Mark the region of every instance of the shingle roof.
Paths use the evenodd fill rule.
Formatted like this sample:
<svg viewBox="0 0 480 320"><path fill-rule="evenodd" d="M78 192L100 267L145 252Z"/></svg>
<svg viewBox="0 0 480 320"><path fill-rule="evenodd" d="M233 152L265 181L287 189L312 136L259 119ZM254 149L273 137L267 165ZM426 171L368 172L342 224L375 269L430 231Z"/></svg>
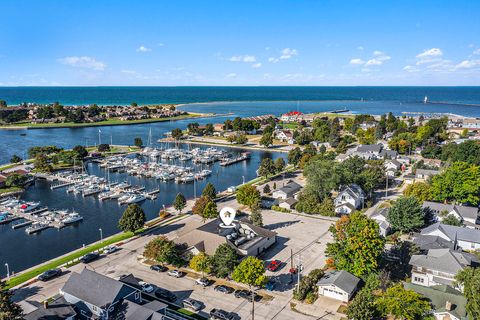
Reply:
<svg viewBox="0 0 480 320"><path fill-rule="evenodd" d="M462 295L462 293L446 285L441 285L429 287L419 285L411 283L403 283L405 289L412 290L430 300L430 301L433 306L435 311L440 312L448 312L460 319L466 319L467 315L466 308L467 299ZM451 310L447 311L446 306L447 302L452 304Z"/></svg>
<svg viewBox="0 0 480 320"><path fill-rule="evenodd" d="M278 189L278 191L281 191L287 193L285 194L295 193L301 189L301 186L297 183L293 181L290 181L284 186Z"/></svg>
<svg viewBox="0 0 480 320"><path fill-rule="evenodd" d="M159 313L160 310L165 309L168 305L155 300L143 305L140 305L136 303L127 300L124 302L126 309L125 317L122 319L129 320L154 320L159 319L157 320L163 319L163 315Z"/></svg>
<svg viewBox="0 0 480 320"><path fill-rule="evenodd" d="M75 316L77 314L71 305L61 296L48 304L47 310L41 303L34 301L27 301L35 311L29 312L22 306L25 314L23 319L27 320L50 319L64 319Z"/></svg>
<svg viewBox="0 0 480 320"><path fill-rule="evenodd" d="M360 281L360 279L348 272L344 270L333 270L327 272L316 284L320 286L327 285L334 285L339 288L348 293L348 294L352 294L356 289Z"/></svg>
<svg viewBox="0 0 480 320"><path fill-rule="evenodd" d="M422 250L438 249L442 248L453 249L455 247L453 243L439 236L433 236L417 234L418 235L414 235L413 242L416 245Z"/></svg>
<svg viewBox="0 0 480 320"><path fill-rule="evenodd" d="M351 184L347 186L343 186L339 192L339 195L344 192L346 192L353 197L357 198L361 198L365 196L364 192L360 186L356 184Z"/></svg>
<svg viewBox="0 0 480 320"><path fill-rule="evenodd" d="M108 277L85 268L81 273L72 273L70 277L62 289L62 291L98 307L104 307L117 300L124 297L129 293L135 291L135 289L131 288L120 282Z"/></svg>
<svg viewBox="0 0 480 320"><path fill-rule="evenodd" d="M430 175L428 176L439 174L439 170L422 169L417 169L416 172L417 176L418 174L425 175Z"/></svg>
<svg viewBox="0 0 480 320"><path fill-rule="evenodd" d="M473 229L442 224L438 222L421 230L421 235L428 235L437 230L438 230L444 234L448 237L450 241L460 240L468 242L476 243L480 243L480 230Z"/></svg>
<svg viewBox="0 0 480 320"><path fill-rule="evenodd" d="M445 211L445 210L449 212L454 211L463 218L467 218L476 220L478 217L478 208L470 206L463 206L452 204L447 204L436 202L429 201L425 201L422 205L423 208L428 208L433 211L440 212Z"/></svg>
<svg viewBox="0 0 480 320"><path fill-rule="evenodd" d="M455 274L464 269L464 267L469 266L479 260L474 255L463 252L455 251L448 249L430 249L426 255L412 255L410 261L410 265L415 266L423 267L428 269L440 271L445 272L451 274Z"/></svg>
<svg viewBox="0 0 480 320"><path fill-rule="evenodd" d="M358 146L356 151L360 153L369 153L373 152L380 153L383 147L381 144L377 144L373 145L360 145Z"/></svg>

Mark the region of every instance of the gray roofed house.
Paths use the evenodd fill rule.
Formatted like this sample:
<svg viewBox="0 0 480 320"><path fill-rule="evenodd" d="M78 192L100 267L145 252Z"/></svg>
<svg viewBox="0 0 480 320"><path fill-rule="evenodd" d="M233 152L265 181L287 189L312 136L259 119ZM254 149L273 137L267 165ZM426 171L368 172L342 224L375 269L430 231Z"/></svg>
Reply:
<svg viewBox="0 0 480 320"><path fill-rule="evenodd" d="M339 192L337 196L334 200L335 208L335 212L339 214L348 214L357 209L361 207L365 198L365 194L361 187L356 184L350 184L350 185L342 187Z"/></svg>
<svg viewBox="0 0 480 320"><path fill-rule="evenodd" d="M169 318L164 317L165 310L167 309L167 305L159 301L154 300L142 305L126 300L124 302L125 305L123 315L125 320L164 320Z"/></svg>
<svg viewBox="0 0 480 320"><path fill-rule="evenodd" d="M390 208L377 208L374 212L370 217L374 220L376 221L380 228L379 231L382 236L386 236L390 231L391 227L389 222L387 220L388 213Z"/></svg>
<svg viewBox="0 0 480 320"><path fill-rule="evenodd" d="M427 208L441 221L444 217L440 216L442 212L447 212L447 215L452 215L462 222L468 227L474 228L478 224L479 216L479 211L477 207L467 206L452 204L448 204L437 202L428 201L424 201L422 205L423 208Z"/></svg>
<svg viewBox="0 0 480 320"><path fill-rule="evenodd" d="M461 292L446 285L441 285L429 287L422 286L411 283L404 282L403 285L406 290L412 290L428 299L433 307L433 313L436 319L468 320L466 308L467 300Z"/></svg>
<svg viewBox="0 0 480 320"><path fill-rule="evenodd" d="M460 248L464 250L473 250L480 249L480 230L462 227L447 225L437 222L421 230L421 235L439 236L446 240L452 242L455 246Z"/></svg>
<svg viewBox="0 0 480 320"><path fill-rule="evenodd" d="M469 253L451 250L452 249L430 249L426 255L412 255L409 263L412 267L412 283L429 287L442 284L451 285L453 284L455 275L466 267L469 266L476 267L478 264L478 258L474 255Z"/></svg>
<svg viewBox="0 0 480 320"><path fill-rule="evenodd" d="M375 144L371 145L359 145L356 150L356 152L361 153L369 153L379 155L383 148L384 147L380 144Z"/></svg>
<svg viewBox="0 0 480 320"><path fill-rule="evenodd" d="M396 159L398 156L398 152L394 150L382 149L379 155L381 158L386 159Z"/></svg>
<svg viewBox="0 0 480 320"><path fill-rule="evenodd" d="M353 296L357 289L360 282L360 279L348 272L344 270L331 270L326 273L317 283L319 290L319 295L321 295L339 300L344 302L348 302Z"/></svg>
<svg viewBox="0 0 480 320"><path fill-rule="evenodd" d="M128 298L133 301L141 301L140 291L134 288L108 277L85 268L84 268L80 274L73 272L63 287L60 291L67 302L75 305L80 311L80 317L98 317L107 319L113 315L116 308L124 299Z"/></svg>
<svg viewBox="0 0 480 320"><path fill-rule="evenodd" d="M43 304L35 301L22 301L18 304L22 307L24 315L23 319L27 320L50 319L61 320L59 319L71 320L75 319L77 314L72 305L66 301L63 297L59 297L54 300Z"/></svg>
<svg viewBox="0 0 480 320"><path fill-rule="evenodd" d="M455 249L455 245L451 242L439 236L431 236L427 235L415 234L412 241L422 252L426 252L431 249L450 249L454 250Z"/></svg>
<svg viewBox="0 0 480 320"><path fill-rule="evenodd" d="M422 179L426 180L440 173L440 171L439 170L421 169L417 169L416 172L416 178L418 179Z"/></svg>
<svg viewBox="0 0 480 320"><path fill-rule="evenodd" d="M273 198L286 200L285 199L293 197L301 190L302 186L295 182L290 180L288 183L283 186L273 191L272 196Z"/></svg>

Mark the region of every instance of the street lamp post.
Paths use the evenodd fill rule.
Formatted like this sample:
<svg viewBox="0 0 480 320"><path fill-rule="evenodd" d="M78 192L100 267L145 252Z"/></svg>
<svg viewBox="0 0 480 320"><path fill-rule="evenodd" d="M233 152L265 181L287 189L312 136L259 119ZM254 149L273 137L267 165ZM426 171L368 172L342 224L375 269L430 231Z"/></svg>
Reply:
<svg viewBox="0 0 480 320"><path fill-rule="evenodd" d="M103 241L103 232L101 228L99 228L100 236L100 240Z"/></svg>
<svg viewBox="0 0 480 320"><path fill-rule="evenodd" d="M10 272L8 263L5 263L5 264L7 271L7 279L10 280Z"/></svg>

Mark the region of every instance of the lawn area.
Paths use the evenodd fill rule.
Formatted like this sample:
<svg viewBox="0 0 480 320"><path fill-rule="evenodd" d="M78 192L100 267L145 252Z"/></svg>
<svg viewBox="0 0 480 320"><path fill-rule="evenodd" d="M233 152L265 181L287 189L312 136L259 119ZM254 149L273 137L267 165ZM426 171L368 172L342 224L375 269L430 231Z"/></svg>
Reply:
<svg viewBox="0 0 480 320"><path fill-rule="evenodd" d="M0 188L0 194L3 194L13 192L18 192L23 191L23 189L19 187L10 187L8 188Z"/></svg>
<svg viewBox="0 0 480 320"><path fill-rule="evenodd" d="M101 242L76 251L72 253L51 261L51 262L30 270L17 276L11 278L7 283L7 288L11 288L29 280L52 268L56 268L70 261L81 257L86 254L100 249L111 244L133 237L135 233L129 232L125 233L121 233L108 238Z"/></svg>
<svg viewBox="0 0 480 320"><path fill-rule="evenodd" d="M279 125L283 127L285 129L289 129L293 130L298 128L299 124L297 123L288 123L280 122Z"/></svg>
<svg viewBox="0 0 480 320"><path fill-rule="evenodd" d="M71 122L61 123L38 123L34 124L30 123L19 123L0 126L0 128L5 127L15 127L38 128L59 128L82 127L103 126L126 125L146 123L160 122L178 120L200 117L203 114L189 113L190 114L172 117L164 118L141 119L139 120L121 120L115 118L103 121L92 123L75 123Z"/></svg>

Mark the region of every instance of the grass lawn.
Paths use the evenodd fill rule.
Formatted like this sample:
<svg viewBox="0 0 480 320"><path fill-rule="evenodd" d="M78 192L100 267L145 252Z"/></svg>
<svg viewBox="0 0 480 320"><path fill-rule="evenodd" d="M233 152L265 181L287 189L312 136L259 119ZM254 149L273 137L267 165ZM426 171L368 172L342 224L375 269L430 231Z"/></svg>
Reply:
<svg viewBox="0 0 480 320"><path fill-rule="evenodd" d="M10 187L8 188L0 188L0 194L3 194L12 192L16 192L23 191L23 189L19 187Z"/></svg>
<svg viewBox="0 0 480 320"><path fill-rule="evenodd" d="M38 123L34 124L30 123L20 123L5 125L0 127L15 127L38 128L58 128L81 127L103 126L124 125L147 123L160 122L185 119L194 118L202 116L202 114L190 113L189 114L172 117L164 118L143 119L137 120L121 120L115 118L103 121L92 123L75 123L71 122L61 123Z"/></svg>

